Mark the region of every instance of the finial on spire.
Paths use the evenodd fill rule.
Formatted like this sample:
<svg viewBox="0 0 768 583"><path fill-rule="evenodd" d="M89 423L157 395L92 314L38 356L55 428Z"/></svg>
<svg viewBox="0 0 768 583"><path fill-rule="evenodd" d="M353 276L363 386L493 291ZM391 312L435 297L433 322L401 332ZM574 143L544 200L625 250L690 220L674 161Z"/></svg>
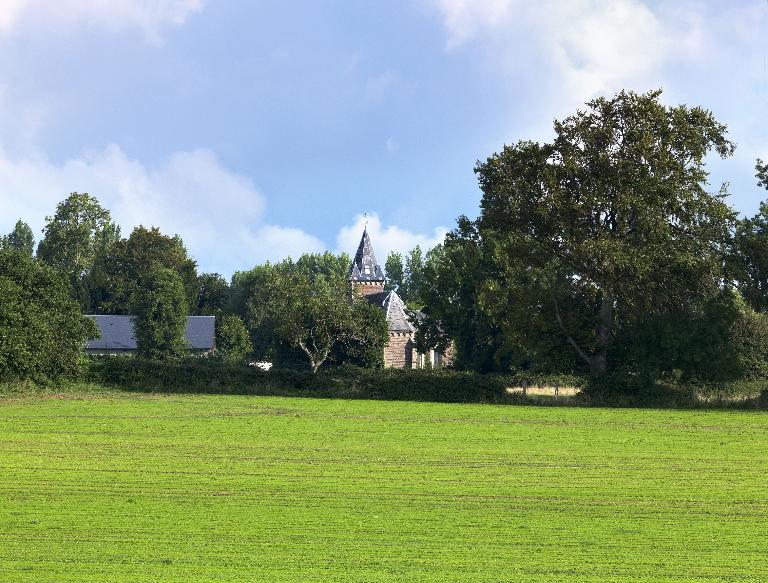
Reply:
<svg viewBox="0 0 768 583"><path fill-rule="evenodd" d="M364 231L368 230L367 229L368 221L368 212L364 212Z"/></svg>

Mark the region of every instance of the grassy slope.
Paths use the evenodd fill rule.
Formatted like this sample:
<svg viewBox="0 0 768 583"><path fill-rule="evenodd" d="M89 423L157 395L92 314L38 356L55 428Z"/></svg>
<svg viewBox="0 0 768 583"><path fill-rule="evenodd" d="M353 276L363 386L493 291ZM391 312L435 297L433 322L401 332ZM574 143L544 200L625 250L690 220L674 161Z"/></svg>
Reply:
<svg viewBox="0 0 768 583"><path fill-rule="evenodd" d="M768 581L768 417L764 413L507 407L219 396L146 396L111 393L79 399L36 398L0 401L0 581L8 581L494 581Z"/></svg>

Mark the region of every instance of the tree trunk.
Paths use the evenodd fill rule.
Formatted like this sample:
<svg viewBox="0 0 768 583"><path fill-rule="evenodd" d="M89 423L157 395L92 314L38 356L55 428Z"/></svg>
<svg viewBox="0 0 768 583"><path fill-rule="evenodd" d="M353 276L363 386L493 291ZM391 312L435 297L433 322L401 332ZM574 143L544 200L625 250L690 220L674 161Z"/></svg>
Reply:
<svg viewBox="0 0 768 583"><path fill-rule="evenodd" d="M597 378L605 374L608 368L607 355L608 347L612 339L614 311L614 296L612 290L605 290L602 296L596 332L598 341L597 347L594 353L588 355L568 332L563 321L555 295L551 293L555 309L556 319L567 340L576 351L580 358L589 365L591 377Z"/></svg>
<svg viewBox="0 0 768 583"><path fill-rule="evenodd" d="M596 350L589 360L591 375L596 378L601 376L606 373L608 364L607 359L607 353L609 345L612 339L613 330L614 308L614 297L611 290L605 290L602 295L597 330L598 345Z"/></svg>

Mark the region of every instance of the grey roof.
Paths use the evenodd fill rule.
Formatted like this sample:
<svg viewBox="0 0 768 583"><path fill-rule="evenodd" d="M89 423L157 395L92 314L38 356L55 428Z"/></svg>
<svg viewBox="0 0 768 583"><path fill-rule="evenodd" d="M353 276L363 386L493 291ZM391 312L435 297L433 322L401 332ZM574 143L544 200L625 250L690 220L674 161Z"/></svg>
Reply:
<svg viewBox="0 0 768 583"><path fill-rule="evenodd" d="M86 348L90 350L136 350L137 345L133 329L132 316L122 315L90 315L86 317L94 319L101 333L100 338L88 342ZM185 336L192 349L199 350L209 350L214 348L215 328L215 316L188 316Z"/></svg>
<svg viewBox="0 0 768 583"><path fill-rule="evenodd" d="M363 282L367 281L374 282L383 282L385 278L382 270L377 261L366 229L363 234L352 264L349 274L350 280L358 282Z"/></svg>
<svg viewBox="0 0 768 583"><path fill-rule="evenodd" d="M389 331L394 332L403 332L410 333L415 332L415 328L410 320L404 303L395 291L391 291L367 295L366 298L369 302L380 307L385 313Z"/></svg>

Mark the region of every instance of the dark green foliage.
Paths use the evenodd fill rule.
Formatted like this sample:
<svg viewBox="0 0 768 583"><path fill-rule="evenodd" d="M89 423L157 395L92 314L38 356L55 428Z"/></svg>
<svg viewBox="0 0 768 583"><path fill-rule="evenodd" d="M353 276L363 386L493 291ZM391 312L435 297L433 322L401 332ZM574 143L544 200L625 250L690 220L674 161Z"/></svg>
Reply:
<svg viewBox="0 0 768 583"><path fill-rule="evenodd" d="M229 285L225 279L216 273L203 273L198 276L198 299L195 311L195 315L209 315L220 316L228 306L230 301L230 292Z"/></svg>
<svg viewBox="0 0 768 583"><path fill-rule="evenodd" d="M608 357L617 338L649 313L664 313L689 302L691 297L715 295L722 278L723 255L735 213L724 201L725 192L708 193L704 159L711 150L726 158L735 148L726 137L726 129L706 110L684 106L668 107L660 102L659 90L644 95L624 91L612 98L589 101L585 110L555 123L555 140L550 144L519 142L479 164L476 170L483 193L478 235L488 264L487 303L478 297L482 309L505 331L542 328L545 346L557 337L596 377L606 373L613 364ZM540 336L533 345L526 342L523 349L538 359Z"/></svg>
<svg viewBox="0 0 768 583"><path fill-rule="evenodd" d="M0 249L7 249L21 252L31 257L34 252L34 234L28 224L21 220L18 220L14 228L7 236L0 237Z"/></svg>
<svg viewBox="0 0 768 583"><path fill-rule="evenodd" d="M218 318L216 324L216 355L225 362L236 363L241 363L245 362L247 356L252 352L253 348L247 329L240 318L235 315L225 315Z"/></svg>
<svg viewBox="0 0 768 583"><path fill-rule="evenodd" d="M405 276L403 258L401 254L393 251L388 255L384 268L386 280L385 291L396 291L399 295L405 292L404 280Z"/></svg>
<svg viewBox="0 0 768 583"><path fill-rule="evenodd" d="M172 237L164 235L155 227L149 229L140 226L135 228L128 239L123 239L112 245L103 262L103 277L104 298L98 309L98 313L117 314L131 314L137 291L141 282L147 279L149 273L158 265L175 272L180 277L186 301L188 312L194 312L198 305L200 292L196 264L189 256L181 238L177 236Z"/></svg>
<svg viewBox="0 0 768 583"><path fill-rule="evenodd" d="M71 297L69 285L64 276L43 263L24 254L5 250L0 253L0 380L30 379L36 381L46 381L75 375L80 369L86 340L98 336L94 322L82 316L78 305Z"/></svg>
<svg viewBox="0 0 768 583"><path fill-rule="evenodd" d="M760 210L755 216L738 220L734 231L732 249L728 259L728 265L738 288L748 303L757 311L765 311L768 307L768 205L765 201L760 203Z"/></svg>
<svg viewBox="0 0 768 583"><path fill-rule="evenodd" d="M315 374L310 372L276 368L266 372L253 367L223 364L214 360L197 359L176 363L152 361L129 357L93 358L89 377L90 381L139 390L191 393L198 392L223 393L231 394L294 395L339 398L451 402L509 402L505 388L516 382L514 377L437 370L429 371L408 371L396 369L373 370L352 366L323 368Z"/></svg>
<svg viewBox="0 0 768 583"><path fill-rule="evenodd" d="M162 360L172 360L180 358L186 353L188 347L185 335L188 311L188 302L181 279L174 271L157 265L143 277L134 295L133 309L135 317L134 326L139 357Z"/></svg>
<svg viewBox="0 0 768 583"><path fill-rule="evenodd" d="M443 330L455 341L456 351L454 362L457 368L483 372L498 371L508 371L512 364L518 364L509 346L509 338L480 301L481 295L489 278L493 277L493 257L488 255L488 250L475 223L461 216L455 230L447 235L444 244L436 247L429 252L425 265L425 275L420 293L425 305L424 311L427 316L425 326ZM425 343L427 347L436 347L442 338L436 334L427 339L425 329L424 334L419 333L419 341ZM511 304L505 309L514 309L515 305Z"/></svg>

